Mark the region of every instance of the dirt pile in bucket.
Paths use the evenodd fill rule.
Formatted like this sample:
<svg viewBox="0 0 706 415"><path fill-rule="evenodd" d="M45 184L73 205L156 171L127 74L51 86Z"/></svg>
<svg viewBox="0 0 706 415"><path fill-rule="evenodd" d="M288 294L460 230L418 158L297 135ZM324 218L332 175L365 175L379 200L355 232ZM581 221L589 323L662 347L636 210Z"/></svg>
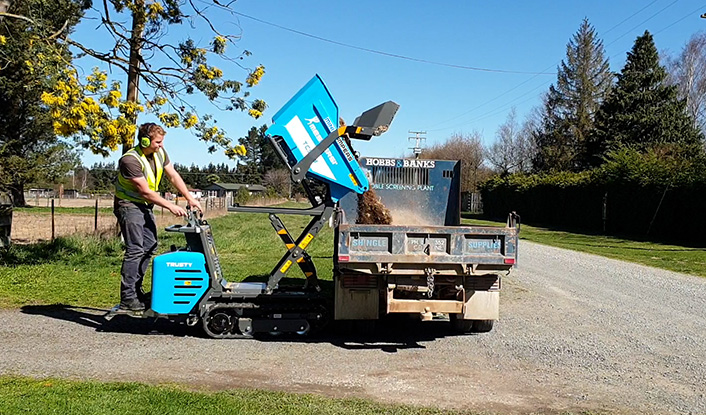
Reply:
<svg viewBox="0 0 706 415"><path fill-rule="evenodd" d="M358 224L379 224L388 225L392 223L392 217L389 210L384 206L372 188L361 195L358 195L358 216L356 222Z"/></svg>
<svg viewBox="0 0 706 415"><path fill-rule="evenodd" d="M389 210L382 203L372 188L361 195L358 195L358 204L357 211L358 215L356 220L356 224L392 224L392 217ZM354 150L350 138L345 133L344 138L351 151L355 156L356 160L358 160L358 154ZM339 118L339 127L347 126L343 118Z"/></svg>

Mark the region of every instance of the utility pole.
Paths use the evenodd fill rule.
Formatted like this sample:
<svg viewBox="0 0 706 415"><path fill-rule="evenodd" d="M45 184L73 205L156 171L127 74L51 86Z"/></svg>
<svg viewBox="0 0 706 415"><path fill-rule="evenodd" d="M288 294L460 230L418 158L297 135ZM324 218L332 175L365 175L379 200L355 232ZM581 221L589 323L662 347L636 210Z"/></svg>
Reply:
<svg viewBox="0 0 706 415"><path fill-rule="evenodd" d="M415 134L415 136L413 137L408 137L408 140L415 140L415 146L409 149L412 149L415 156L415 159L418 159L420 154L421 154L422 148L420 147L420 143L422 140L426 140L426 131L409 131L407 132L411 134Z"/></svg>

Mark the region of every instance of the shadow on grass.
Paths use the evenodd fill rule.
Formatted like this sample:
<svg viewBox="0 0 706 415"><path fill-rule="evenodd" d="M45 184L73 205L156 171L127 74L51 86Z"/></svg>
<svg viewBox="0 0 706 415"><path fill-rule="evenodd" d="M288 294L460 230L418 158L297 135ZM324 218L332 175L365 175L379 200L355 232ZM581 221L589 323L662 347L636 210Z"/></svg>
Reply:
<svg viewBox="0 0 706 415"><path fill-rule="evenodd" d="M639 251L692 252L706 251L703 241L682 240L640 236L618 233L604 233L597 231L584 229L577 227L554 225L546 225L539 223L522 223L525 225L533 227L539 232L551 232L559 234L565 234L571 238L580 239L577 241L563 241L566 245L585 246L597 246ZM505 222L505 218L489 218L479 214L466 212L462 212L460 216L464 219L489 221L497 222L497 226L502 226ZM648 243L660 245L671 245L679 247L678 249L667 248L662 249L654 247L624 246L631 243ZM520 230L520 238L540 242L535 238L527 238ZM581 243L580 238L587 238L585 243ZM561 235L556 235L551 238L561 238Z"/></svg>
<svg viewBox="0 0 706 415"><path fill-rule="evenodd" d="M481 213L475 213L469 212L465 211L467 212L461 212L461 218L466 219L482 220L499 221L504 221L504 218L498 219L491 219L487 217L486 217Z"/></svg>
<svg viewBox="0 0 706 415"><path fill-rule="evenodd" d="M84 256L107 255L116 255L120 254L122 248L121 244L117 239L113 240L104 239L100 237L60 237L52 241L45 241L29 244L13 244L9 248L0 250L0 265L12 267L22 265L35 265L58 261L67 261L69 258L84 255Z"/></svg>
<svg viewBox="0 0 706 415"><path fill-rule="evenodd" d="M66 240L59 238L52 242L46 241L30 244L14 244L8 249L0 251L0 264L5 266L34 265L64 259L68 256L79 252L79 248L67 242Z"/></svg>
<svg viewBox="0 0 706 415"><path fill-rule="evenodd" d="M603 248L610 248L622 250L642 251L659 252L705 252L706 248L692 247L681 247L677 248L673 247L658 248L654 246L645 247L633 246L629 246L626 244L635 243L658 243L656 242L630 240L613 240L609 237L603 237L605 240L597 241L587 241L583 242L579 241L564 241L564 244L568 246L598 247Z"/></svg>

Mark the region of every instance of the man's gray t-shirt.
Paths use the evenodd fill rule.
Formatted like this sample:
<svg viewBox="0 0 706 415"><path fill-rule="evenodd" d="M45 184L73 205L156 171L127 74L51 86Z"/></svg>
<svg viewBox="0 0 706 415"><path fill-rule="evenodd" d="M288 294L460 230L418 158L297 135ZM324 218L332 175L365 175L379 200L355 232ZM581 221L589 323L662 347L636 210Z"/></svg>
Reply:
<svg viewBox="0 0 706 415"><path fill-rule="evenodd" d="M142 170L142 163L135 157L129 156L131 157L121 157L118 168L123 177L127 179L130 179L138 177L144 177ZM155 152L151 155L146 156L153 173L156 178L156 167L154 158L156 154ZM115 197L117 204L122 205L131 205L133 202L121 199ZM162 149L164 153L164 161L163 166L170 164L170 159L165 149Z"/></svg>

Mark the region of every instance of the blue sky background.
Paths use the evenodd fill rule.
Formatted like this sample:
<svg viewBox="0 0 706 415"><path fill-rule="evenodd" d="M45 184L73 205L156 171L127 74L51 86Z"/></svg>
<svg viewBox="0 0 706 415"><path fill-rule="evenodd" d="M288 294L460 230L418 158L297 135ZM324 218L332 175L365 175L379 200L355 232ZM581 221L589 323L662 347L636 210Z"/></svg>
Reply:
<svg viewBox="0 0 706 415"><path fill-rule="evenodd" d="M621 69L636 37L649 29L660 53L677 54L692 35L705 30L706 1L676 0L608 1L466 1L368 0L346 1L238 0L234 6L236 11L269 23L348 45L445 64L498 70L548 74L511 73L470 70L392 57L338 45L295 33L242 16L217 14L214 21L225 32L243 36L236 47L253 52L243 62L246 67L266 66L266 74L261 83L251 90L252 97L263 99L270 105L263 118L255 120L241 113L222 112L200 97L190 99L200 113L211 113L235 141L255 125L270 124L273 114L316 73L323 78L339 106L341 116L349 123L362 112L387 100L401 104L389 132L368 142L354 142L354 148L365 156L398 157L411 154L408 130L427 130L427 145L444 141L455 133L481 132L484 144L492 144L497 129L514 105L520 124L534 106L540 105L541 96L556 79L556 67L565 56L567 42L577 30L583 18L587 17L603 41L613 72ZM170 129L165 144L173 160L182 164L235 163L220 153L209 154L205 143L199 142L189 131ZM73 35L75 39L97 47L105 47L110 39L94 20L84 20ZM211 33L200 23L195 30L171 28L166 39L175 44L189 35L205 46L212 38ZM248 72L233 66L222 65L226 75L243 81ZM106 159L87 153L82 157L84 164L117 160L117 153ZM85 58L79 63L87 72L98 63ZM115 72L111 78L125 82L125 75ZM155 121L151 115L145 115L138 122Z"/></svg>

